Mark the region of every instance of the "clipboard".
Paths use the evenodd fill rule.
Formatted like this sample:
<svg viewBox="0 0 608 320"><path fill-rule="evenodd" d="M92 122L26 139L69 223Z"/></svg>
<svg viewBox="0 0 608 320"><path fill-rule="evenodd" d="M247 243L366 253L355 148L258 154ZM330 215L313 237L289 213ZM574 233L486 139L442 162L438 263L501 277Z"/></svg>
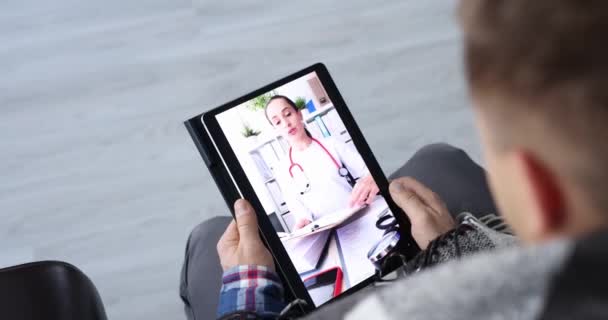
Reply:
<svg viewBox="0 0 608 320"><path fill-rule="evenodd" d="M347 208L333 213L328 214L312 222L308 225L286 236L281 238L281 241L289 241L306 237L341 226L344 222L348 220L357 213L362 211L368 205L363 205L358 207Z"/></svg>

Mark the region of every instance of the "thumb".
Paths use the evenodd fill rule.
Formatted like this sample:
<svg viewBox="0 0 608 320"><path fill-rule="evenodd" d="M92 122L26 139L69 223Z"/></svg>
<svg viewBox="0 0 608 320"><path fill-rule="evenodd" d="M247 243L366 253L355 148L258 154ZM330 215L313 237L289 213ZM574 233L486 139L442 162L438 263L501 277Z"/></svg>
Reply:
<svg viewBox="0 0 608 320"><path fill-rule="evenodd" d="M402 184L398 179L390 183L389 190L391 196L395 202L406 214L412 223L421 219L424 219L427 214L427 206L421 199L413 190L408 188Z"/></svg>
<svg viewBox="0 0 608 320"><path fill-rule="evenodd" d="M253 208L248 201L243 199L240 199L235 202L235 214L236 222L239 233L240 238L247 241L254 240L259 240L257 218Z"/></svg>

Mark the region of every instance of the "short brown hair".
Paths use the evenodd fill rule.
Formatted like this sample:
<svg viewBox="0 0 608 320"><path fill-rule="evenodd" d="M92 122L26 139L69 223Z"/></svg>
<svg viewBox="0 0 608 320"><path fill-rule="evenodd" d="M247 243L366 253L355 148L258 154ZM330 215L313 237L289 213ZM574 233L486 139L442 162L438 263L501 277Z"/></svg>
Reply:
<svg viewBox="0 0 608 320"><path fill-rule="evenodd" d="M492 114L498 119L491 124L497 124L496 140L507 145L520 144L535 150L551 165L562 174L572 176L587 192L598 209L608 210L608 0L462 0L459 11L464 31L466 73L473 96L482 101L492 101L496 103L479 103L477 107L487 114Z"/></svg>

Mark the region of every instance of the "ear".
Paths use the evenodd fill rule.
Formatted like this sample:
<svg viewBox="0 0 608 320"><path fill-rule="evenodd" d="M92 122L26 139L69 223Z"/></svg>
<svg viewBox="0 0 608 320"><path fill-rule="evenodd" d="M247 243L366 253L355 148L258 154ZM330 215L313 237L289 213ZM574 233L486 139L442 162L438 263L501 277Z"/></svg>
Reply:
<svg viewBox="0 0 608 320"><path fill-rule="evenodd" d="M528 184L529 197L535 210L535 214L531 228L536 238L547 238L553 235L563 227L566 221L565 199L563 189L560 184L560 180L555 172L533 153L526 151L520 151L518 157Z"/></svg>

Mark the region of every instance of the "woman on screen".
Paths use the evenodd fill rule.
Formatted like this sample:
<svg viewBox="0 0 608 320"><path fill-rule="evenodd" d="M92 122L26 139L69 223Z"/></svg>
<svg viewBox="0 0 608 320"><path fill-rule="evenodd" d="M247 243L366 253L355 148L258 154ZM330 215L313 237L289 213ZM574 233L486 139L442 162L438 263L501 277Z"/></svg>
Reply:
<svg viewBox="0 0 608 320"><path fill-rule="evenodd" d="M358 207L372 203L379 191L378 187L368 170L362 158L353 145L342 142L330 137L316 139L306 130L302 114L298 111L294 102L285 96L275 95L270 100L265 109L267 119L278 132L289 144L288 154L283 164L279 169L283 181L281 185L287 205L296 218L294 229L299 229L321 217L349 207Z"/></svg>

